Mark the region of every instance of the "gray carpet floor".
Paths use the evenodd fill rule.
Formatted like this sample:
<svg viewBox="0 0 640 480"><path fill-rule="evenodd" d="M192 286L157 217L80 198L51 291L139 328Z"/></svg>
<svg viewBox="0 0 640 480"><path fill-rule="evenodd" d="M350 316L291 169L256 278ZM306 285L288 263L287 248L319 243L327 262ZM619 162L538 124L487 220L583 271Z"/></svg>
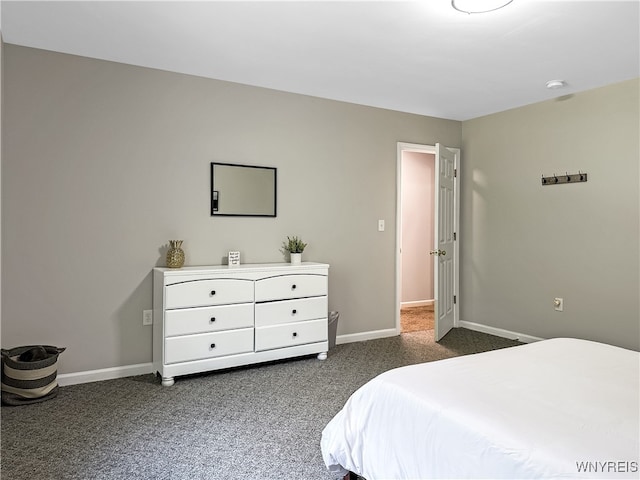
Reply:
<svg viewBox="0 0 640 480"><path fill-rule="evenodd" d="M356 389L375 376L391 368L517 345L518 342L464 329L454 329L439 343L433 342L433 331L407 333L396 337L339 345L331 350L326 362L309 357L181 378L171 387L162 387L154 375L148 375L63 387L56 398L42 403L19 407L3 406L1 410L1 478L6 480L121 479L242 479L269 480L274 479L337 480L325 470L319 445L322 429Z"/></svg>

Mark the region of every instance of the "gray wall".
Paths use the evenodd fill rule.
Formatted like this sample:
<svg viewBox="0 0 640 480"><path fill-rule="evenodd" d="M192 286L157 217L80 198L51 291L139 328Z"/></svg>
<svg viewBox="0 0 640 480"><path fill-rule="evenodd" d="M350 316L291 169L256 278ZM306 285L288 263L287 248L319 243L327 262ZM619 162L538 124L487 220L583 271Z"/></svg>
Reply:
<svg viewBox="0 0 640 480"><path fill-rule="evenodd" d="M305 259L330 263L330 308L341 311L339 335L395 328L395 231L396 141L462 146L461 319L536 336L577 336L639 349L639 207L638 80L579 94L565 100L541 103L461 123L401 113L9 45L4 45L2 61L2 347L42 342L69 347L60 359L60 373L65 373L151 362L151 328L142 326L141 311L151 307L151 267L163 264L168 239L183 238L188 265L219 264L228 250L240 250L243 262L281 262L280 244L287 235L300 235L308 244ZM278 218L213 218L209 216L209 164L212 160L278 167ZM540 187L540 176L580 170L590 173L587 184ZM552 299L557 295L565 298L565 312L553 312ZM386 219L387 231L377 232L377 219Z"/></svg>
<svg viewBox="0 0 640 480"><path fill-rule="evenodd" d="M300 235L308 244L304 259L330 263L330 309L341 311L338 335L395 328L395 203L397 142L461 146L461 123L326 100L15 46L4 45L4 104L2 176L2 346L41 343L68 347L60 359L60 373L66 373L151 362L151 328L142 326L142 310L151 308L151 268L163 264L168 239L183 239L188 265L219 264L229 250L240 250L243 263L283 261L279 246L287 235ZM278 167L278 218L212 218L209 214L209 163L215 161ZM386 219L387 231L377 232L377 219Z"/></svg>
<svg viewBox="0 0 640 480"><path fill-rule="evenodd" d="M556 100L545 102L463 122L462 162L461 319L540 337L573 336L601 341L635 349L640 348L639 267L639 166L640 160L639 137L639 83L637 79ZM588 172L588 183L541 187L541 176L579 172ZM564 313L553 310L553 297L564 297Z"/></svg>

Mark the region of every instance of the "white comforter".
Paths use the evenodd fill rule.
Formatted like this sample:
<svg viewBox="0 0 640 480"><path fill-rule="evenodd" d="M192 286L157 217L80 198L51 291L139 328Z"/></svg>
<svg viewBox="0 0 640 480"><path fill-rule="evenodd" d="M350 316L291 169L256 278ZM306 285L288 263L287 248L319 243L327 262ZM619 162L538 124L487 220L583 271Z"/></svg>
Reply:
<svg viewBox="0 0 640 480"><path fill-rule="evenodd" d="M383 373L356 391L323 431L321 443L323 458L330 471L344 475L349 470L364 476L367 480L449 478L638 478L640 474L639 453L640 353L594 342L572 339L553 339L511 348L399 368Z"/></svg>

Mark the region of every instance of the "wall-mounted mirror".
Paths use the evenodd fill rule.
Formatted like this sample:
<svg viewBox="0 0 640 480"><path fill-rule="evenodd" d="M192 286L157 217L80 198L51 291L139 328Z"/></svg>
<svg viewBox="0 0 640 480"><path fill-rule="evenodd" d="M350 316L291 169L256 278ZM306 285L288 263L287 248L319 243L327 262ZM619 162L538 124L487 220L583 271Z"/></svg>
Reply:
<svg viewBox="0 0 640 480"><path fill-rule="evenodd" d="M256 166L220 163L211 162L211 215L276 217L277 180L277 168Z"/></svg>

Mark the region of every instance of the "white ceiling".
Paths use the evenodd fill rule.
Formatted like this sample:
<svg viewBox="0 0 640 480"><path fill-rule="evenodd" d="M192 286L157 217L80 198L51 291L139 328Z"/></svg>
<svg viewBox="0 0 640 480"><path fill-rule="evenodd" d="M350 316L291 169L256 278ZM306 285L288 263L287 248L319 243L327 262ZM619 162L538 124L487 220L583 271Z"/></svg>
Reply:
<svg viewBox="0 0 640 480"><path fill-rule="evenodd" d="M456 120L464 120L640 76L640 0L614 1L564 0L515 0L501 11L471 16L452 10L449 0L391 1L311 1L307 2L181 1L6 1L2 2L1 24L4 41L9 43L258 86L372 106ZM568 86L559 90L545 89L546 81L563 78Z"/></svg>

